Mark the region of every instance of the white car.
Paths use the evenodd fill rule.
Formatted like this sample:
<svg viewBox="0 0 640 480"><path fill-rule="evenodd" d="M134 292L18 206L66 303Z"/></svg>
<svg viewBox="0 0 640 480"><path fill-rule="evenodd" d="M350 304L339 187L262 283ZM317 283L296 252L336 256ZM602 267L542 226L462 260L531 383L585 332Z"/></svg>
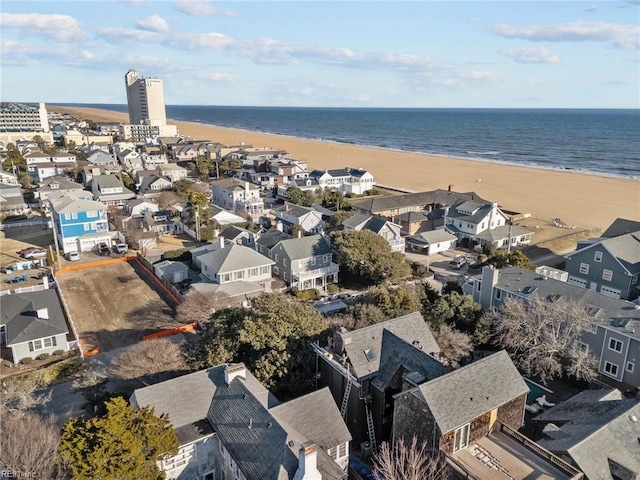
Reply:
<svg viewBox="0 0 640 480"><path fill-rule="evenodd" d="M67 256L68 260L71 261L75 261L80 259L79 253L77 252L69 252Z"/></svg>

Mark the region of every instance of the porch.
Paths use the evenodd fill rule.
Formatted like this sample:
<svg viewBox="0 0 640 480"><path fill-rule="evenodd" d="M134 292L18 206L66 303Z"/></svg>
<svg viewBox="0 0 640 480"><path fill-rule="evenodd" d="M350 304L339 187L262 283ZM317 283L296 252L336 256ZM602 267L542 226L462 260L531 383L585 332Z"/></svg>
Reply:
<svg viewBox="0 0 640 480"><path fill-rule="evenodd" d="M300 290L304 290L312 288L326 289L326 286L331 283L336 283L338 280L338 276L339 266L331 261L329 266L316 269L299 272L293 272L293 279L292 286L297 286Z"/></svg>

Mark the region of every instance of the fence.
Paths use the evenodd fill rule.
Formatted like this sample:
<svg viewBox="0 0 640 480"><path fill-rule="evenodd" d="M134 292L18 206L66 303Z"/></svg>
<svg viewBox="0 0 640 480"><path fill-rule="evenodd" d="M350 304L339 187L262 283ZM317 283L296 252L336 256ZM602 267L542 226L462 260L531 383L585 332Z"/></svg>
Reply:
<svg viewBox="0 0 640 480"><path fill-rule="evenodd" d="M75 341L75 345L77 349L80 353L81 358L86 357L82 349L78 333L77 331L62 291L60 288L56 288L57 293L63 307L64 312L68 320L72 330ZM69 342L69 349L72 345L72 342ZM54 278L55 280L55 273Z"/></svg>
<svg viewBox="0 0 640 480"><path fill-rule="evenodd" d="M183 325L181 326L156 332L143 336L143 341L159 338L176 334L186 331L194 330L198 328L198 322L194 322L191 324Z"/></svg>
<svg viewBox="0 0 640 480"><path fill-rule="evenodd" d="M129 262L136 259L136 257L119 257L105 260L97 261L93 262L76 264L63 267L56 271L56 274L66 273L66 272L83 269L92 268L100 266L112 264L125 262Z"/></svg>
<svg viewBox="0 0 640 480"><path fill-rule="evenodd" d="M184 300L184 296L176 289L174 285L158 277L154 272L152 264L138 252L135 257L131 257L133 260L138 262L145 271L150 275L152 280L156 282L161 289L162 289L175 301L176 305L181 304Z"/></svg>
<svg viewBox="0 0 640 480"><path fill-rule="evenodd" d="M39 220L37 221L21 222L1 223L0 226L0 230L4 230L6 228L21 227L34 226L38 226L45 225L46 221Z"/></svg>

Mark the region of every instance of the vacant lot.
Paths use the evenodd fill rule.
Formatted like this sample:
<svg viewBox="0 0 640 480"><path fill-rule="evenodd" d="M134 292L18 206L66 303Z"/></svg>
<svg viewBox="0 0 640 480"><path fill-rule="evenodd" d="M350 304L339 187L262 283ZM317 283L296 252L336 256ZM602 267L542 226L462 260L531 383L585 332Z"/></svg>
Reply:
<svg viewBox="0 0 640 480"><path fill-rule="evenodd" d="M173 313L174 305L157 286L148 279L148 274L135 262L124 262L109 265L77 270L61 274L57 278L78 333L83 350L90 350L98 346L102 352L139 342L144 335L174 326Z"/></svg>

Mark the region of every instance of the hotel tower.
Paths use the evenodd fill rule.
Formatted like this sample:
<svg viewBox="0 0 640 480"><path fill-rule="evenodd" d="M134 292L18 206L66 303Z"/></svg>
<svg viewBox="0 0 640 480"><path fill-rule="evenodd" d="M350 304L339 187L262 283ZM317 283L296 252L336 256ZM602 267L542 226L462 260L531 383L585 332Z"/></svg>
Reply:
<svg viewBox="0 0 640 480"><path fill-rule="evenodd" d="M166 125L166 117L163 88L163 83L161 79L139 77L135 70L129 70L125 76L130 124L135 125L161 126Z"/></svg>

